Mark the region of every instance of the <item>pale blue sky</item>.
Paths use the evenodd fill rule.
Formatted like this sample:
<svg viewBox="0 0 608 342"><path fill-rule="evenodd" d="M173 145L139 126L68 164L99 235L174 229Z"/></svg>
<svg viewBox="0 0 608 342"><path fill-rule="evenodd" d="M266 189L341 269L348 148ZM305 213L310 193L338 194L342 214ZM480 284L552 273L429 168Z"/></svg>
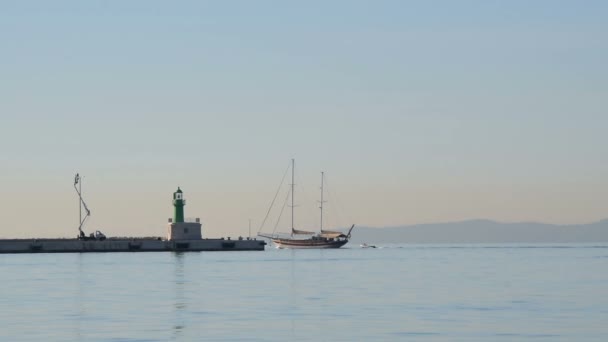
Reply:
<svg viewBox="0 0 608 342"><path fill-rule="evenodd" d="M188 199L187 216L201 216L209 236L246 234L248 218L259 224L290 157L297 158L299 184L309 196L300 199L302 228L308 228L317 221L314 201L320 170L325 170L346 216L337 225L359 224L377 226L483 218L505 221L536 221L556 223L588 222L608 217L608 66L608 3L599 1L193 1L0 1L0 177L3 224L0 236L73 236L78 204L71 189L73 173L85 174L85 197L94 211L89 230L101 228L113 235L162 235L167 216L171 216L170 198L177 185L182 186Z"/></svg>

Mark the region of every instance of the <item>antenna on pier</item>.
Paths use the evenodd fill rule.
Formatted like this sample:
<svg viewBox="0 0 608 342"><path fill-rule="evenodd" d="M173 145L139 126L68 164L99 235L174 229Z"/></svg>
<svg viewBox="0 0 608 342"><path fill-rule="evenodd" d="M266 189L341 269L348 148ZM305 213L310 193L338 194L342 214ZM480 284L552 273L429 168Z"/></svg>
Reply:
<svg viewBox="0 0 608 342"><path fill-rule="evenodd" d="M79 199L79 228L78 226L79 234L79 238L84 238L85 236L84 231L83 233L82 228L85 222L90 215L90 211L87 206L82 197L82 176L81 178L77 172L74 179L74 187L78 195ZM84 207L86 214L84 218L82 216L82 210Z"/></svg>

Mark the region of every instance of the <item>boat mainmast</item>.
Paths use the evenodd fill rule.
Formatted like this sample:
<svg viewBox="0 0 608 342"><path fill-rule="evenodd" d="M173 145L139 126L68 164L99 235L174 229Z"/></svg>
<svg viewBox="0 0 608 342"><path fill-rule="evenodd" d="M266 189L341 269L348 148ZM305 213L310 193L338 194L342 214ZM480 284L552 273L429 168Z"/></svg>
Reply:
<svg viewBox="0 0 608 342"><path fill-rule="evenodd" d="M292 234L291 234L293 237L294 227L294 193L295 183L294 179L295 173L295 159L292 158L292 172L291 191L291 224Z"/></svg>
<svg viewBox="0 0 608 342"><path fill-rule="evenodd" d="M80 178L78 172L75 177L75 182L78 183L78 187L79 187L78 191L79 199L79 231L81 231L82 221L82 203L81 205L82 197L82 188L81 190L82 181Z"/></svg>
<svg viewBox="0 0 608 342"><path fill-rule="evenodd" d="M323 203L325 202L324 199L323 194L324 196L324 172L321 172L321 191L320 210L320 227L321 233L323 230Z"/></svg>

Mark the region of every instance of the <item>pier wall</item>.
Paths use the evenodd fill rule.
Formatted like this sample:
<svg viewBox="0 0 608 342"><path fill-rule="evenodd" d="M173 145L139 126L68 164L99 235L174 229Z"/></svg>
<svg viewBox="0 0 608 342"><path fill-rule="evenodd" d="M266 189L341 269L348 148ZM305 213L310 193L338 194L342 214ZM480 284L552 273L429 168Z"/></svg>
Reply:
<svg viewBox="0 0 608 342"><path fill-rule="evenodd" d="M121 240L87 241L72 239L47 239L43 240L33 239L21 239L17 240L0 240L0 253L73 253L96 252L149 252L172 251L186 252L187 251L233 251L264 250L265 242L261 240L245 240L206 239L196 240L177 240L169 241L165 240L147 239Z"/></svg>

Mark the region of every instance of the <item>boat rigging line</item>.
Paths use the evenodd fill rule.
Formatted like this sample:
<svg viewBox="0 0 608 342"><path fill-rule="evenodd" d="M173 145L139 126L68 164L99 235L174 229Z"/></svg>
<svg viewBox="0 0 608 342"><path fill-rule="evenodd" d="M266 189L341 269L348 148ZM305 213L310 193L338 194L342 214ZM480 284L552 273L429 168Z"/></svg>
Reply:
<svg viewBox="0 0 608 342"><path fill-rule="evenodd" d="M335 224L338 225L341 223L346 222L342 219L347 219L347 221L352 221L352 217L348 215L344 215L344 211L341 203L336 195L332 191L332 186L330 185L327 177L325 177L324 182L324 187L327 193L328 201L334 204L329 207L334 209L333 214L328 218L332 219L333 218L332 222L335 221Z"/></svg>
<svg viewBox="0 0 608 342"><path fill-rule="evenodd" d="M281 208L281 210L278 217L274 227L273 230L272 235L275 235L276 230L279 224L283 213L286 206L291 193L292 192L288 190L288 191L283 204Z"/></svg>
<svg viewBox="0 0 608 342"><path fill-rule="evenodd" d="M266 222L268 218L274 204L283 184L289 170L291 166L291 162L286 169L272 201L269 207L265 217L260 226L258 230L258 234L260 233Z"/></svg>

